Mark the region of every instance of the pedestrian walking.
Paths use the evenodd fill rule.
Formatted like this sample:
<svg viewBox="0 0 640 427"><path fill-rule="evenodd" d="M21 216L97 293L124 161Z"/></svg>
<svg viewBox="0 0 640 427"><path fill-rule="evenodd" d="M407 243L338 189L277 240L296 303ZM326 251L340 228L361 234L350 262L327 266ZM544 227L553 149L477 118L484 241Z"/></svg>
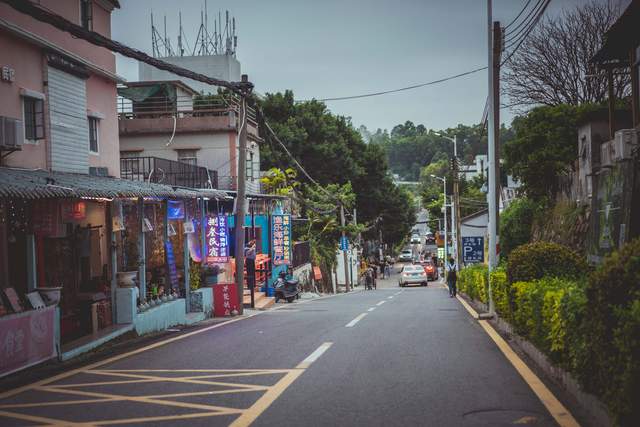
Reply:
<svg viewBox="0 0 640 427"><path fill-rule="evenodd" d="M455 297L457 294L457 278L458 266L454 259L451 256L446 264L446 275L447 283L449 290L450 297Z"/></svg>
<svg viewBox="0 0 640 427"><path fill-rule="evenodd" d="M378 265L374 264L373 263L372 269L373 281L373 285L374 289L377 289L377 280L379 272L379 268Z"/></svg>
<svg viewBox="0 0 640 427"><path fill-rule="evenodd" d="M386 278L390 278L391 267L389 262L387 261L385 261L384 268L384 277Z"/></svg>
<svg viewBox="0 0 640 427"><path fill-rule="evenodd" d="M369 266L365 271L365 290L371 290L373 287L373 275L372 270Z"/></svg>

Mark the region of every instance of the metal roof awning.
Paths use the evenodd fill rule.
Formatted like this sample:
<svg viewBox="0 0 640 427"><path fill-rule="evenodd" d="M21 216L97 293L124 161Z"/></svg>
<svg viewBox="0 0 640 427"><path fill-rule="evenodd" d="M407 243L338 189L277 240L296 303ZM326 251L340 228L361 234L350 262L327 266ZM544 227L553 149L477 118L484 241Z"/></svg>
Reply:
<svg viewBox="0 0 640 427"><path fill-rule="evenodd" d="M264 194L260 193L246 192L246 198L265 199L274 199L285 200L291 198L288 196L273 194ZM237 191L231 190L224 190L225 193L235 198L237 197Z"/></svg>
<svg viewBox="0 0 640 427"><path fill-rule="evenodd" d="M640 25L640 1L633 0L627 8L614 24L609 28L605 34L605 41L600 49L592 58L590 62L602 65L609 65L615 67L623 67L629 65L629 51L640 44L640 31L638 31L638 25Z"/></svg>
<svg viewBox="0 0 640 427"><path fill-rule="evenodd" d="M44 170L34 170L0 167L0 198L23 198L27 199L50 198L65 198L86 197L109 198L147 197L170 198L194 198L203 196L201 190L184 188L152 183L114 178L62 172L52 172ZM206 190L209 198L224 198L226 193L216 190Z"/></svg>

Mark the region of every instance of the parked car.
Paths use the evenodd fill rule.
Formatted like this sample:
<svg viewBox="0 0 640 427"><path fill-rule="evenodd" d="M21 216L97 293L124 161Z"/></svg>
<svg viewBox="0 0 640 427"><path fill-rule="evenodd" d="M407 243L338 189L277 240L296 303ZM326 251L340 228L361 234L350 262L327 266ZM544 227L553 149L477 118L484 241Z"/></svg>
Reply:
<svg viewBox="0 0 640 427"><path fill-rule="evenodd" d="M410 249L406 249L402 251L398 258L399 262L411 262L413 259L413 251Z"/></svg>
<svg viewBox="0 0 640 427"><path fill-rule="evenodd" d="M418 265L405 265L402 269L400 273L399 284L400 287L404 287L413 284L417 284L423 286L428 286L428 278L427 274L424 269L421 265L417 264Z"/></svg>
<svg viewBox="0 0 640 427"><path fill-rule="evenodd" d="M424 270L427 275L428 279L429 280L433 281L438 280L439 275L438 274L438 270L437 268L430 259L426 259L421 263Z"/></svg>

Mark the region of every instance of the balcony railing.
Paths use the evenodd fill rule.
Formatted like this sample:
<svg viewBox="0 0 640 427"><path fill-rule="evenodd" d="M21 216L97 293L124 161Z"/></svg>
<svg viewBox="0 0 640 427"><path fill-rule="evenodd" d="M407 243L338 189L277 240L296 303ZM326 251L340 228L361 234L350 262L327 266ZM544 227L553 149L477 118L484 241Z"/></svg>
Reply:
<svg viewBox="0 0 640 427"><path fill-rule="evenodd" d="M181 118L198 117L225 116L232 112L239 116L240 102L237 98L228 95L224 98L217 96L178 96L175 100L171 100L167 97L163 96L153 97L148 98L143 101L135 101L119 96L117 100L117 106L118 114L120 119L164 118L171 117ZM249 107L247 109L247 115L249 122L255 126L256 122L256 117L255 110Z"/></svg>
<svg viewBox="0 0 640 427"><path fill-rule="evenodd" d="M121 178L131 180L144 181L169 185L193 188L218 188L218 180L217 171L209 170L207 168L177 161L153 157L136 157L132 158L121 158Z"/></svg>

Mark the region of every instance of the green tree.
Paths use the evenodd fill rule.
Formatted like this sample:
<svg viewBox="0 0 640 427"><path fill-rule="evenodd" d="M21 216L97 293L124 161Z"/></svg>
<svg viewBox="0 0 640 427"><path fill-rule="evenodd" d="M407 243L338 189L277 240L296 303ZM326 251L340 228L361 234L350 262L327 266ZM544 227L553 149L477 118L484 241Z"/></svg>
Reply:
<svg viewBox="0 0 640 427"><path fill-rule="evenodd" d="M534 201L551 201L557 192L558 186L558 178L573 169L573 164L577 158L577 123L581 116L594 108L592 105L574 106L562 104L555 106L545 106L534 108L523 116L515 118L512 125L515 135L513 139L504 145L505 170L519 180L526 195Z"/></svg>
<svg viewBox="0 0 640 427"><path fill-rule="evenodd" d="M370 226L377 224L382 228L383 236L390 239L388 243L395 244L400 230L409 230L415 220L411 218L411 206L404 196L398 196L398 191L390 177L385 152L380 143L372 142L368 144L363 141L361 134L364 130L356 130L348 118L332 114L323 103L315 101L295 103L292 91L282 93L266 94L264 98L257 101L266 121L291 153L321 186L351 184L355 195L358 222ZM277 168L283 170L295 167L294 163L274 138L267 132L262 132L266 142L261 149L261 169ZM370 137L375 141L385 133L381 131L375 133ZM395 217L395 221L383 220L384 216ZM301 181L311 184L300 174ZM397 224L396 221L405 221L408 223ZM264 122L261 128L266 129Z"/></svg>
<svg viewBox="0 0 640 427"><path fill-rule="evenodd" d="M500 238L501 254L507 259L512 250L519 246L530 242L533 223L537 213L540 209L540 205L527 198L522 198L514 201L501 213L500 220Z"/></svg>

